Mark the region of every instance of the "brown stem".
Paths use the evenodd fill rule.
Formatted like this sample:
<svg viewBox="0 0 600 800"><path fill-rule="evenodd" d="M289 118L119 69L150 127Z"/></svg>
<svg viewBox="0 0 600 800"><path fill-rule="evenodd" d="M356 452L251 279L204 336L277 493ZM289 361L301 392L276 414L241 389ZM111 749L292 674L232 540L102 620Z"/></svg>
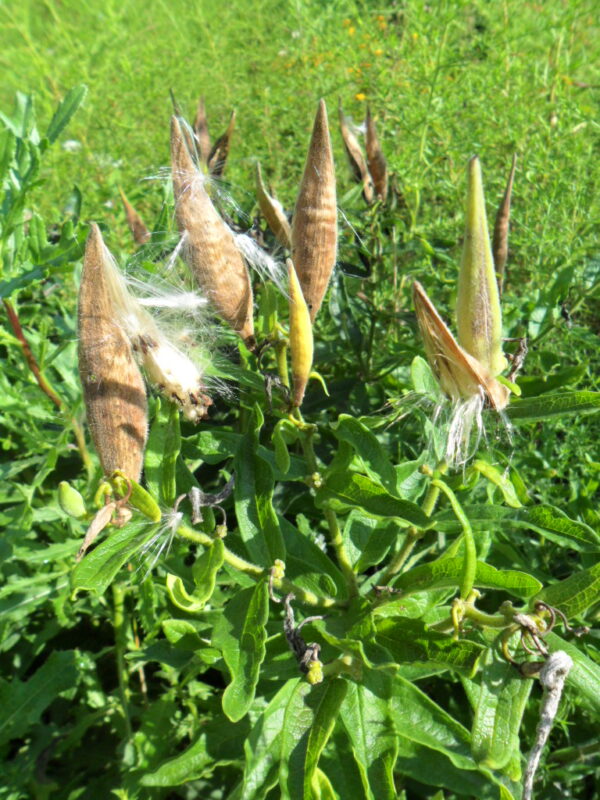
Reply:
<svg viewBox="0 0 600 800"><path fill-rule="evenodd" d="M36 359L22 329L18 315L9 299L2 299L13 332L21 346L25 360L39 387L49 398L59 410L64 411L64 404L61 398L50 385L42 374ZM69 415L69 421L72 427L80 455L90 477L93 472L93 466L85 442L85 436L82 427L77 420Z"/></svg>

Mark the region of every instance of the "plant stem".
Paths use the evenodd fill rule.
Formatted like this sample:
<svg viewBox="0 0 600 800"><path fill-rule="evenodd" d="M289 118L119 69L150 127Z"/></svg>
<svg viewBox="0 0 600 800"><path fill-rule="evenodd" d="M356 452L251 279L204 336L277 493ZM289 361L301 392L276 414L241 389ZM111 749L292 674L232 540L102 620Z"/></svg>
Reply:
<svg viewBox="0 0 600 800"><path fill-rule="evenodd" d="M382 575L378 583L383 586L387 585L394 575L400 571L410 556L417 542L422 536L422 532L413 526L408 529L406 538L401 548L392 560ZM429 487L428 491L422 505L422 510L427 516L431 516L435 508L441 489L432 482Z"/></svg>
<svg viewBox="0 0 600 800"><path fill-rule="evenodd" d="M455 495L448 485L439 479L434 479L431 484L438 487L448 498L453 510L463 529L465 546L465 555L460 586L460 598L465 601L471 593L475 581L477 564L477 554L472 529L469 521Z"/></svg>
<svg viewBox="0 0 600 800"><path fill-rule="evenodd" d="M279 377L283 385L289 388L290 384L287 360L287 341L284 339L279 339L275 344L275 348L277 367Z"/></svg>
<svg viewBox="0 0 600 800"><path fill-rule="evenodd" d="M344 607L346 603L327 596L320 596L309 590L305 590L285 578L273 580L273 586L285 594L293 593L298 601L304 604L323 608ZM244 559L225 547L224 552L224 561L238 571L247 575L257 581L270 576L270 570L262 568ZM177 534L182 537L206 547L210 546L214 541L212 537L200 531L195 530L186 525L180 525L177 529Z"/></svg>
<svg viewBox="0 0 600 800"><path fill-rule="evenodd" d="M42 374L36 359L22 329L18 315L10 300L4 298L3 302L12 330L22 349L24 358L39 387L62 413L64 411L64 402ZM73 430L77 446L89 479L92 478L94 470L92 461L86 446L83 428L75 418L67 414L68 420Z"/></svg>
<svg viewBox="0 0 600 800"><path fill-rule="evenodd" d="M113 599L113 625L115 633L115 647L119 688L127 738L131 739L132 731L128 705L129 698L128 673L125 658L125 652L127 648L127 622L125 614L125 592L122 584L113 583L112 587Z"/></svg>
<svg viewBox="0 0 600 800"><path fill-rule="evenodd" d="M358 596L359 592L358 582L345 548L336 514L332 509L325 505L323 509L324 515L329 531L329 542L335 553L338 564L346 580L350 598ZM302 448L307 462L309 473L318 473L318 464L314 450L313 441L314 427L305 430L301 440Z"/></svg>

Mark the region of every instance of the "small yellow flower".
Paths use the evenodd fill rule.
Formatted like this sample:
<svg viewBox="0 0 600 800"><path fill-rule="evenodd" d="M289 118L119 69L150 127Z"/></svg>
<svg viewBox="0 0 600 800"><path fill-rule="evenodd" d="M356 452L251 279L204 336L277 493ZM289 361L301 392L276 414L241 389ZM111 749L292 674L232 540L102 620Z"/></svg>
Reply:
<svg viewBox="0 0 600 800"><path fill-rule="evenodd" d="M415 41L419 38L419 34L417 32L413 32L412 35L413 40L415 40Z"/></svg>
<svg viewBox="0 0 600 800"><path fill-rule="evenodd" d="M373 51L373 55L377 56L381 56L383 53L383 49L378 48Z"/></svg>
<svg viewBox="0 0 600 800"><path fill-rule="evenodd" d="M366 96L364 93L360 92L355 95L355 99L358 101L362 102L366 100Z"/></svg>
<svg viewBox="0 0 600 800"><path fill-rule="evenodd" d="M350 26L348 29L348 35L353 37L356 31L356 30L354 26Z"/></svg>
<svg viewBox="0 0 600 800"><path fill-rule="evenodd" d="M348 18L347 18L343 20L342 25L345 27L349 27L351 24L351 20Z"/></svg>

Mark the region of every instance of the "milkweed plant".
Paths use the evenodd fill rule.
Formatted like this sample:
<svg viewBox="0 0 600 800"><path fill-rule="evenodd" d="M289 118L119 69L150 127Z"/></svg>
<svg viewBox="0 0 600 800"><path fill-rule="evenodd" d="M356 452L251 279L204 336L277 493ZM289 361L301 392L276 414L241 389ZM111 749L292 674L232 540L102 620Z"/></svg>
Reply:
<svg viewBox="0 0 600 800"><path fill-rule="evenodd" d="M597 514L571 514L539 499L535 473L514 456L534 424L543 438L546 420L598 411L599 393L553 385L535 394L527 383L527 342L513 309L518 286L507 287L509 220L516 159L490 233L479 154L465 165L462 257L443 282L433 258L396 280L386 259L386 236L411 236L408 206L388 139L370 109L363 127L355 126L339 106L339 134L330 132L326 103L318 103L303 170L293 177L296 205L286 210L268 184L269 165L258 163L242 209L225 177L237 120L212 144L204 101L189 125L175 100L169 133L171 163L155 224L148 225L120 190L132 243L126 255L111 246L113 235L101 217L83 225L76 193L61 228L51 228L29 206L40 163L86 95L80 86L68 93L43 136L38 133L31 99L20 95L14 118L2 117L2 241L9 381L26 384L26 398L45 395L49 410L31 424L47 431L46 455L27 464L31 480L7 518L3 663L0 735L12 797L323 798L521 798L565 796L570 756L563 732L576 719L575 752L594 751L593 733L600 711L600 673L593 629L598 596L600 533ZM52 285L60 342L36 326L35 308ZM66 761L90 760L89 794L78 794ZM344 149L355 186L339 196L348 176L333 154ZM5 417L22 400L6 383ZM393 312L376 304L376 289L392 299ZM68 295L69 280L78 292L77 322ZM49 499L47 483L70 452ZM20 630L33 629L19 649Z"/></svg>

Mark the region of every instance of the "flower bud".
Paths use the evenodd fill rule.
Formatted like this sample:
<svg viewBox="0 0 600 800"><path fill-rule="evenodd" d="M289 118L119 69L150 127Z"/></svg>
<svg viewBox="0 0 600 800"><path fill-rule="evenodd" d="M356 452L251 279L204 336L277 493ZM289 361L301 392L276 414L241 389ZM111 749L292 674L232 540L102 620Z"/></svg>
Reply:
<svg viewBox="0 0 600 800"><path fill-rule="evenodd" d="M304 171L292 221L292 258L301 288L313 322L320 307L336 260L337 248L337 215L335 173L325 102L321 100L318 107Z"/></svg>
<svg viewBox="0 0 600 800"><path fill-rule="evenodd" d="M60 481L58 488L58 499L61 509L68 515L78 519L86 516L87 512L84 500L81 494L66 481Z"/></svg>
<svg viewBox="0 0 600 800"><path fill-rule="evenodd" d="M473 157L468 164L468 180L465 237L457 290L457 323L459 344L494 377L506 369L507 363L502 351L502 321L499 295L488 231L480 163L478 157Z"/></svg>

